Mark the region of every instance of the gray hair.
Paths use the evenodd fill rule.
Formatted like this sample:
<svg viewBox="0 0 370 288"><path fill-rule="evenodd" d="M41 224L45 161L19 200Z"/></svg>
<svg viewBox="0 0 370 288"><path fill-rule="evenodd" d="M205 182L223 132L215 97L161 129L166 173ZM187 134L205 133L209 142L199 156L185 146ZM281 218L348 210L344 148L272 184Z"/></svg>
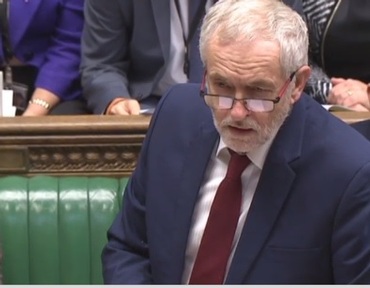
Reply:
<svg viewBox="0 0 370 288"><path fill-rule="evenodd" d="M207 60L206 49L210 42L217 40L219 45L226 45L232 42L264 40L276 42L280 47L280 60L282 67L283 73L287 76L302 66L308 64L308 36L306 24L300 15L280 1L276 0L220 0L210 8L205 17L202 24L200 38L200 52L202 61L206 66Z"/></svg>

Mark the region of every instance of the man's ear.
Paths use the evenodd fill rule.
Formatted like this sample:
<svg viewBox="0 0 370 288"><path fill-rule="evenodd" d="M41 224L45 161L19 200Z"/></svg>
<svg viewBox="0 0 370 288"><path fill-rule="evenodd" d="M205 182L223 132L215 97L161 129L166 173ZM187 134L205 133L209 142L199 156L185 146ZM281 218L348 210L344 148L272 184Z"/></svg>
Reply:
<svg viewBox="0 0 370 288"><path fill-rule="evenodd" d="M295 78L294 76L295 81L295 83L294 81L295 86L292 92L291 97L293 103L297 101L300 97L311 74L311 69L309 66L305 65L306 66L302 66L296 73Z"/></svg>

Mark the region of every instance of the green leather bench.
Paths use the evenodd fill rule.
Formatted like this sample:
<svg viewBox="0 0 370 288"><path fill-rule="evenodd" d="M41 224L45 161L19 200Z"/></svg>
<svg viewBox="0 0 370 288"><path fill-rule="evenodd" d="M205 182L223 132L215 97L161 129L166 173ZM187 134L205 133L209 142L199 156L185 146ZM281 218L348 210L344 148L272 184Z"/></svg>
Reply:
<svg viewBox="0 0 370 288"><path fill-rule="evenodd" d="M32 177L14 176L0 177L0 242L2 246L3 254L2 268L4 284L102 284L101 253L103 247L106 242L106 233L121 205L122 193L129 178L71 176L67 177L57 176L36 176Z"/></svg>

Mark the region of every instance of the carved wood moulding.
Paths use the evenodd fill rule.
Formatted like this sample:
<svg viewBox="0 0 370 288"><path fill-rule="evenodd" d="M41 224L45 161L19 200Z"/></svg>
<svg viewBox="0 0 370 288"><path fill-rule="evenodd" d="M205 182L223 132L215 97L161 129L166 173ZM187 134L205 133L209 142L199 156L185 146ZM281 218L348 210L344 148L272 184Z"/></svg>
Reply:
<svg viewBox="0 0 370 288"><path fill-rule="evenodd" d="M121 175L129 175L135 169L141 146L139 145L117 145L113 146L104 145L100 146L92 146L48 147L29 147L29 166L28 173L34 173L38 174L42 173L74 174L92 174L109 173Z"/></svg>
<svg viewBox="0 0 370 288"><path fill-rule="evenodd" d="M9 174L35 175L39 174L48 175L97 175L124 176L130 175L136 166L137 159L151 118L140 116L104 116L90 115L88 116L56 116L0 118L0 175Z"/></svg>
<svg viewBox="0 0 370 288"><path fill-rule="evenodd" d="M130 175L136 166L137 159L150 122L150 116L126 116L82 115L80 116L53 116L31 117L0 117L0 175L16 174L29 175L45 174L56 175L94 175L123 176ZM370 119L370 112L335 112L334 115L348 123Z"/></svg>

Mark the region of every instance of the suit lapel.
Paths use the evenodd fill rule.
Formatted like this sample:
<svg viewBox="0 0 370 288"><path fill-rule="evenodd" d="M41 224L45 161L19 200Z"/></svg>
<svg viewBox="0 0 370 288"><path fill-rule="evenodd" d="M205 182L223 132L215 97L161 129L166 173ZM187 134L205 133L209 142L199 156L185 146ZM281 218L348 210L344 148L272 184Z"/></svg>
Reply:
<svg viewBox="0 0 370 288"><path fill-rule="evenodd" d="M156 0L151 0L152 7L158 36L164 58L167 63L170 51L170 47L171 21L170 17L171 13L170 8L170 0L164 0L160 1Z"/></svg>
<svg viewBox="0 0 370 288"><path fill-rule="evenodd" d="M290 192L295 176L295 166L298 162L301 154L302 141L304 130L305 114L303 103L296 103L291 115L288 118L279 131L273 143L267 156L255 194L237 247L229 271L226 281L227 284L237 284L249 282L246 279L249 271L256 260L259 254L264 247L279 215Z"/></svg>
<svg viewBox="0 0 370 288"><path fill-rule="evenodd" d="M174 220L176 227L174 233L174 240L171 242L177 245L171 250L174 266L178 267L174 271L172 283L180 283L183 271L183 266L186 247L194 206L196 202L199 190L212 152L218 138L218 134L213 126L206 129L202 129L189 144L188 148L186 152L184 166L182 172L180 187L177 201L176 212ZM175 263L181 263L181 265L175 265Z"/></svg>
<svg viewBox="0 0 370 288"><path fill-rule="evenodd" d="M264 170L262 174L244 226L228 277L227 283L242 283L245 277L264 245L290 191L291 186L295 177L294 173L287 164L283 164L279 161L270 161Z"/></svg>
<svg viewBox="0 0 370 288"><path fill-rule="evenodd" d="M13 27L18 27L18 29L12 31L10 36L12 40L13 45L14 45L13 49L15 49L17 45L20 41L27 30L29 26L31 21L33 21L34 16L40 5L43 0L33 0L29 1L9 1L10 5L10 12L12 16L10 18L9 25Z"/></svg>
<svg viewBox="0 0 370 288"><path fill-rule="evenodd" d="M202 2L204 1L200 0L190 0L188 1L189 9L189 15L188 19L189 23L193 23L191 22L194 21L195 16L198 9L203 3Z"/></svg>

